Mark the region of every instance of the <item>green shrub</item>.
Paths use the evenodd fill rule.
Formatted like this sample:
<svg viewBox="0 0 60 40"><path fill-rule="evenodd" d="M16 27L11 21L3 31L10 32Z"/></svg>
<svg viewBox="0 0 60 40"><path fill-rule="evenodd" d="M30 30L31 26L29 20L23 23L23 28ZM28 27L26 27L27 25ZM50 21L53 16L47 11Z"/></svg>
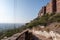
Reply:
<svg viewBox="0 0 60 40"><path fill-rule="evenodd" d="M56 15L53 13L49 15L48 13L42 16L43 17L38 17L36 18L27 25L27 27L31 28L38 25L44 25L45 26L49 24L49 23L56 22L60 22L60 14L56 14Z"/></svg>

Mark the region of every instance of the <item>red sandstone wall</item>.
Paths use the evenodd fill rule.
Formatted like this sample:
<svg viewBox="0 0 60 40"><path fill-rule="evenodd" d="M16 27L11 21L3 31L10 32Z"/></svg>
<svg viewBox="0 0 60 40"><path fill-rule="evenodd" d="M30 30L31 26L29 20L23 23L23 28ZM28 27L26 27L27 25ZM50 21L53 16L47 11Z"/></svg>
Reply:
<svg viewBox="0 0 60 40"><path fill-rule="evenodd" d="M39 10L38 17L40 17L40 12Z"/></svg>
<svg viewBox="0 0 60 40"><path fill-rule="evenodd" d="M52 13L52 2L49 2L46 6L46 13Z"/></svg>
<svg viewBox="0 0 60 40"><path fill-rule="evenodd" d="M60 0L56 0L57 2L56 1L57 5L56 4L57 7L57 13L60 13Z"/></svg>
<svg viewBox="0 0 60 40"><path fill-rule="evenodd" d="M39 17L43 16L46 12L46 7L45 6L43 7L42 8L39 12L38 15Z"/></svg>
<svg viewBox="0 0 60 40"><path fill-rule="evenodd" d="M40 18L43 14L43 8L39 11L38 15Z"/></svg>
<svg viewBox="0 0 60 40"><path fill-rule="evenodd" d="M60 13L60 0L51 0L46 6L46 11L45 9L44 11L44 7L41 9L38 15L39 16L40 16L44 15L45 10L46 12L46 13L51 14L52 13L56 13L54 12Z"/></svg>

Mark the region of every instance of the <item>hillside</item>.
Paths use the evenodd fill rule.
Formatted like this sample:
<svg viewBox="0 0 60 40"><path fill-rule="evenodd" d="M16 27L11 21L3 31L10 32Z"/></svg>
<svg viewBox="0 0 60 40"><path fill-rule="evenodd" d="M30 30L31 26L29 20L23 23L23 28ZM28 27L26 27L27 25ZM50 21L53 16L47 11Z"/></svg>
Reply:
<svg viewBox="0 0 60 40"><path fill-rule="evenodd" d="M40 36L42 40L50 40L51 39L52 40L51 36L54 36L55 37L54 35L51 35L51 33L50 32L52 32L52 34L57 34L58 37L60 38L58 35L60 35L60 31L59 31L60 30L60 14L51 14L49 15L49 14L46 14L40 17L38 17L33 20L30 23L26 23L25 26L23 26L19 28L12 29L8 30L4 33L5 35L3 35L3 37L0 38L7 37L9 38L10 36L12 36L13 34L19 33L27 29L29 29L33 35L32 36L34 35L40 39ZM23 35L24 35L24 32L23 35L20 35L24 37ZM34 39L34 37L30 37ZM29 34L28 37L29 37ZM37 35L37 34L39 34ZM56 33L55 33L56 32ZM25 34L26 34L26 33ZM18 35L18 34L17 34ZM27 35L26 35L27 36ZM49 38L50 38L50 39ZM54 38L53 38L54 39Z"/></svg>
<svg viewBox="0 0 60 40"><path fill-rule="evenodd" d="M41 25L42 26L46 26L54 22L60 22L60 14L52 14L48 15L50 14L46 14L41 17L38 17L33 20L29 23L28 22L27 27L31 28L35 26Z"/></svg>

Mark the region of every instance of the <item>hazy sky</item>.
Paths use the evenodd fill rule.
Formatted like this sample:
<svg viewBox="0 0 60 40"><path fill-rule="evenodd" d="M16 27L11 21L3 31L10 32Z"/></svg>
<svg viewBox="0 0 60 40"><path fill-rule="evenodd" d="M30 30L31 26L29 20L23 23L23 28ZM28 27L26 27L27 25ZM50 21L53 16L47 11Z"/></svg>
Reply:
<svg viewBox="0 0 60 40"><path fill-rule="evenodd" d="M42 7L42 6L46 5L49 1L50 0L0 0L0 23L24 23L28 22L36 17L37 17L39 11Z"/></svg>

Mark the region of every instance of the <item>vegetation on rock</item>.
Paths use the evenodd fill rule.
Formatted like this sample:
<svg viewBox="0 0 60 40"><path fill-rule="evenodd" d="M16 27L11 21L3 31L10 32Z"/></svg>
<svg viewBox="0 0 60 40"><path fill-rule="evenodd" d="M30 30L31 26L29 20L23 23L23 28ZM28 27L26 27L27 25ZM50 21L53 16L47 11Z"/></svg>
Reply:
<svg viewBox="0 0 60 40"><path fill-rule="evenodd" d="M60 14L51 14L49 15L48 13L40 17L35 18L35 19L28 24L27 23L27 27L31 28L38 25L42 25L45 26L49 24L50 23L56 22L60 22Z"/></svg>

